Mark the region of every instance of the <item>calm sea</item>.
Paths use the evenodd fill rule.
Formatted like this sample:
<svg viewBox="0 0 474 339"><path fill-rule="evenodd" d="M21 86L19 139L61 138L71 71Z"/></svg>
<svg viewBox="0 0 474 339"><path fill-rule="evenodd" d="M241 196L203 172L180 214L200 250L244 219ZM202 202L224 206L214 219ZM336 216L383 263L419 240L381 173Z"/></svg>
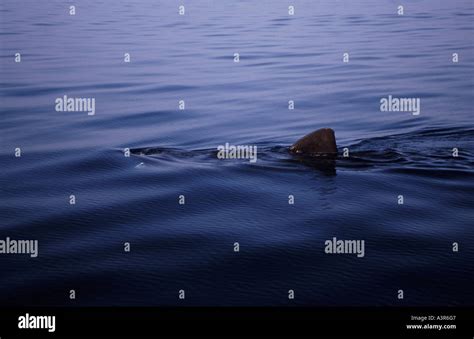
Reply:
<svg viewBox="0 0 474 339"><path fill-rule="evenodd" d="M136 1L32 1L4 0L0 2L0 239L30 239L39 241L39 256L0 254L0 305L474 305L474 128L473 124L474 6L472 1L405 1L404 15L397 15L399 1ZM335 129L340 155L332 164L290 156L286 148L302 135L324 126ZM216 159L216 147L225 144L258 146L258 161ZM325 254L326 239L365 240L365 256L360 258L353 254ZM420 114L380 111L381 97L420 98ZM65 97L95 99L95 113L55 111L55 99ZM76 300L69 300L69 290L76 290ZM178 299L179 290L185 290L185 300ZM288 5L294 6L295 15L288 15ZM349 158L342 157L343 148L349 149ZM295 299L288 299L288 290L294 290ZM185 15L179 15L180 4L185 5ZM179 195L185 196L185 205L179 205ZM132 149L130 157L123 156L126 148ZM349 62L343 63L343 53L348 53ZM15 53L20 53L21 62L15 62ZM75 5L75 15L70 15L70 6ZM123 251L128 241L131 252Z"/></svg>

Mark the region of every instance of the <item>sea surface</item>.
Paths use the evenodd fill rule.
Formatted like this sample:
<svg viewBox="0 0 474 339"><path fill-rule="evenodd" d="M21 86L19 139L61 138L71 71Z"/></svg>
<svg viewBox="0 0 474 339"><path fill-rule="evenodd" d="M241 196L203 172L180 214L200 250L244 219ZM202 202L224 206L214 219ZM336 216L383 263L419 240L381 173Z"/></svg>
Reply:
<svg viewBox="0 0 474 339"><path fill-rule="evenodd" d="M182 305L234 306L299 305L311 306L432 305L474 305L474 37L474 1L404 1L404 15L396 14L401 1L135 1L48 1L1 0L0 11L0 238L39 240L39 256L0 254L0 305L43 306L159 306ZM288 146L303 135L325 126L335 130L339 152L337 159L323 161L288 154ZM421 99L421 113L380 111L380 99L389 96ZM218 160L216 154L218 145L257 145L259 160L237 159ZM365 241L365 256L325 253L325 241L334 239ZM64 97L95 98L95 116L82 111L55 111L55 99ZM295 6L295 15L288 15L288 5ZM179 15L179 5L185 5L185 15ZM343 53L349 53L349 62L343 63ZM15 53L21 53L21 62L15 62ZM130 62L124 62L124 53L130 53ZM294 299L288 299L288 290L294 290ZM70 300L70 290L75 290L76 299ZM179 299L179 290L185 291L185 299ZM70 6L75 4L75 15L70 15ZM288 109L288 101L294 101L294 109ZM130 252L125 251L124 243L130 243ZM178 204L182 194L186 204Z"/></svg>

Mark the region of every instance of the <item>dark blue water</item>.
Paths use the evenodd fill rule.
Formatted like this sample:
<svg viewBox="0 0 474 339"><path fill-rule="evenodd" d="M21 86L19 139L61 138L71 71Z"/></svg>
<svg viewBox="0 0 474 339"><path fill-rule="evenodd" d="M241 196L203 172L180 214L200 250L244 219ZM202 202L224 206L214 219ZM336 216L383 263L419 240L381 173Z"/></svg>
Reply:
<svg viewBox="0 0 474 339"><path fill-rule="evenodd" d="M474 305L474 128L473 124L474 6L472 1L406 1L404 16L397 15L397 1L184 1L185 16L178 15L177 1L76 1L76 16L69 15L70 1L1 1L0 6L0 156L1 172L0 239L38 239L39 257L0 254L0 304L7 305ZM334 161L324 162L290 155L286 148L304 134L323 127L334 128L340 153ZM408 112L380 112L379 99L388 95L421 98L421 115L415 116ZM216 159L216 147L224 143L258 145L258 161ZM365 240L365 256L325 254L324 242L331 238ZM54 111L56 97L95 97L96 113ZM186 300L177 299L180 289L186 290ZM295 290L295 300L288 300L288 289ZM290 4L295 5L295 16L287 15ZM178 196L185 195L186 205L178 205ZM349 64L341 61L345 51L350 55ZM344 146L351 150L348 159L342 156ZM452 63L452 53L459 53L459 63ZM178 100L185 100L185 110L178 110ZM69 195L76 195L76 205L69 205ZM69 300L69 290L76 290L76 300ZM124 157L123 148L131 148L131 157ZM124 53L131 54L131 63L124 63ZM288 100L295 101L295 110L288 110ZM124 252L124 242L131 243L131 252ZM459 157L452 157L452 148L459 148ZM288 195L295 196L295 205L288 204ZM21 52L21 63L15 63L14 55ZM240 63L234 63L234 53L240 53ZM398 205L398 195L404 195L404 205ZM15 157L15 148L22 149L22 157ZM240 243L240 252L234 252L234 242ZM454 241L459 244L459 252L452 251ZM396 298L401 288L405 299Z"/></svg>

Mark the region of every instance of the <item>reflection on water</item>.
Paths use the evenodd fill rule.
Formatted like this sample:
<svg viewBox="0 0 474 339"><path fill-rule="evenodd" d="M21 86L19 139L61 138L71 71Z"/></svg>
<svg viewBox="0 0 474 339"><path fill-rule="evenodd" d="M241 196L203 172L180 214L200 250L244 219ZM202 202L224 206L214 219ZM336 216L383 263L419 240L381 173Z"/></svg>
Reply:
<svg viewBox="0 0 474 339"><path fill-rule="evenodd" d="M85 0L78 3L76 16L68 15L69 2L3 0L0 4L0 156L1 172L0 239L38 239L40 255L34 260L20 256L1 256L0 304L5 305L70 305L66 292L75 288L78 297L74 305L178 305L177 290L186 289L185 305L473 305L474 253L472 219L474 148L472 78L474 59L472 36L473 1L414 1L405 7L405 15L398 17L394 1L294 1L295 15L288 17L288 3L277 1L195 1L186 3L186 15L179 16L175 1L107 2ZM290 155L287 147L304 134L323 127L335 129L340 154L334 159L319 159ZM324 254L324 241L331 238L365 240L365 258ZM216 159L216 146L226 144L258 146L258 161ZM420 98L421 114L380 110L380 99L388 97ZM55 110L55 99L65 97L95 99L95 113ZM404 288L406 299L396 300L396 290ZM296 299L288 301L287 290L296 290ZM452 252L453 242L459 243L460 253ZM124 242L131 243L131 252L124 252ZM21 63L14 63L15 53L21 53ZM452 63L453 53L459 53L459 63ZM234 53L240 53L240 63L234 63ZM234 252L234 242L240 243L240 253ZM75 195L76 205L69 205L70 196ZM16 148L21 148L21 157L13 156ZM124 62L124 53L130 53L130 62ZM187 203L178 204L181 194ZM342 62L347 51L349 63Z"/></svg>

